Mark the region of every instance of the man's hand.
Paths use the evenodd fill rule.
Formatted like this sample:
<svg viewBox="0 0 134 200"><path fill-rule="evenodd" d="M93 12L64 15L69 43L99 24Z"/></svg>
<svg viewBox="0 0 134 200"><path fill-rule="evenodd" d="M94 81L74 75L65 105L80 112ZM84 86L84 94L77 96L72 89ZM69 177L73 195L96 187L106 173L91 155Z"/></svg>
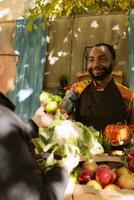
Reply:
<svg viewBox="0 0 134 200"><path fill-rule="evenodd" d="M38 108L34 115L33 119L32 119L38 127L45 128L47 127L53 122L54 116L50 114L45 113L44 108L44 106L42 106Z"/></svg>

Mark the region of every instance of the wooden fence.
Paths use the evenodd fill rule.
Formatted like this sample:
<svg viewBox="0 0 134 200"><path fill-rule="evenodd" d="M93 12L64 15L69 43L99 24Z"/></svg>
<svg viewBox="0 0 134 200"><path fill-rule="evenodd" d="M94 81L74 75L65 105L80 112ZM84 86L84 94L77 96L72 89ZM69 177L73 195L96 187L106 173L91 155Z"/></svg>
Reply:
<svg viewBox="0 0 134 200"><path fill-rule="evenodd" d="M89 47L97 43L102 42L106 42L111 44L115 47L117 55L117 59L118 61L114 71L122 70L123 78L123 84L128 86L129 80L129 76L128 71L129 73L128 54L128 29L127 25L128 17L125 13L116 13L115 14L95 15L87 15L71 17L67 18L68 17L61 17L57 18L51 23L49 27L49 31L47 39L49 43L48 44L47 61L46 61L44 81L44 88L47 90L51 90L55 91L59 86L59 81L61 74L65 73L68 77L70 84L78 80L77 74L85 70L86 65L85 54L85 50Z"/></svg>

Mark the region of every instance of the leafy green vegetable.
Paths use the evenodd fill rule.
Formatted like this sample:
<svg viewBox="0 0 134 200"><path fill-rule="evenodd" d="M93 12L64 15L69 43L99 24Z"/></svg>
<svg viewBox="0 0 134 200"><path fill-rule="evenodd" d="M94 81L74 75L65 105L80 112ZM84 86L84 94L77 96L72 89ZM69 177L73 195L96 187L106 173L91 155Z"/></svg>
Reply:
<svg viewBox="0 0 134 200"><path fill-rule="evenodd" d="M43 164L40 163L44 170L47 168L52 166L63 161L63 159L67 158L71 156L75 156L79 155L85 158L86 160L92 158L93 155L100 154L104 152L102 145L99 143L97 139L100 133L93 128L92 126L88 127L79 122L73 121L68 119L68 120L63 118L63 116L58 113L55 119L48 128L40 128L40 134L39 138L37 138L33 139L33 144L35 145L36 153L40 155L40 159L42 159Z"/></svg>
<svg viewBox="0 0 134 200"><path fill-rule="evenodd" d="M98 142L103 146L104 150L105 153L109 153L111 150L111 141L105 137L103 133L101 134L99 134L98 137Z"/></svg>

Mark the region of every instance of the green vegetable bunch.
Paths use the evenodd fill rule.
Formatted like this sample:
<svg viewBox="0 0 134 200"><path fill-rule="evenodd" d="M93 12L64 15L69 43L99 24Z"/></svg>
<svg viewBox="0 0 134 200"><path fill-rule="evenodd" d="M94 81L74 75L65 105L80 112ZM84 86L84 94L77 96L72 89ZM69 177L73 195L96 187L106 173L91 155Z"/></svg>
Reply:
<svg viewBox="0 0 134 200"><path fill-rule="evenodd" d="M55 119L51 125L47 128L40 128L40 135L38 138L34 138L32 141L35 146L35 151L38 158L37 160L39 165L38 164L40 171L44 171L48 168L53 166L53 165L62 163L65 159L70 157L79 155L86 160L92 158L93 155L100 154L104 152L102 145L98 142L97 138L100 133L93 128L94 127L89 127L85 126L81 123L67 119L63 119L61 114L59 110L58 111L55 115Z"/></svg>
<svg viewBox="0 0 134 200"><path fill-rule="evenodd" d="M56 113L58 108L59 108L62 101L62 98L58 95L54 95L48 92L44 91L43 90L39 97L39 100L42 105L44 105L44 110L48 113L56 114L54 113Z"/></svg>

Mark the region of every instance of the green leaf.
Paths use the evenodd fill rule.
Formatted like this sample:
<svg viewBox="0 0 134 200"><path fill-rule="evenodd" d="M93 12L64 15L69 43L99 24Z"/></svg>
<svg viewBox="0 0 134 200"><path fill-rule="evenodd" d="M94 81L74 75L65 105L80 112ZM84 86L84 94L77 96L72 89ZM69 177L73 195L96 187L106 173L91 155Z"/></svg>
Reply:
<svg viewBox="0 0 134 200"><path fill-rule="evenodd" d="M46 167L51 166L56 164L57 162L54 158L54 153L57 149L57 147L55 148L54 149L49 156L46 161L46 165L45 163Z"/></svg>
<svg viewBox="0 0 134 200"><path fill-rule="evenodd" d="M35 146L38 152L40 153L44 150L46 145L44 143L41 139L42 138L34 138L33 137L32 142Z"/></svg>

